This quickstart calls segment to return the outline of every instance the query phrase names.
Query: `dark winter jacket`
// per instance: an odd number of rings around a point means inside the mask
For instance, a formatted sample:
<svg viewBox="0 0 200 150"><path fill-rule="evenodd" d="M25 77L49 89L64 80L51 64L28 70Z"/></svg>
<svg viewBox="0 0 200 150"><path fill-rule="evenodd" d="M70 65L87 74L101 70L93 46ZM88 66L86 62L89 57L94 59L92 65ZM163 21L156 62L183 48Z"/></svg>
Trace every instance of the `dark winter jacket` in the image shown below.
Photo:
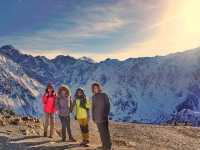
<svg viewBox="0 0 200 150"><path fill-rule="evenodd" d="M104 93L97 93L99 94L94 94L96 95L92 96L92 117L94 122L99 123L103 122L108 121L108 116L110 112L110 102L108 96Z"/></svg>

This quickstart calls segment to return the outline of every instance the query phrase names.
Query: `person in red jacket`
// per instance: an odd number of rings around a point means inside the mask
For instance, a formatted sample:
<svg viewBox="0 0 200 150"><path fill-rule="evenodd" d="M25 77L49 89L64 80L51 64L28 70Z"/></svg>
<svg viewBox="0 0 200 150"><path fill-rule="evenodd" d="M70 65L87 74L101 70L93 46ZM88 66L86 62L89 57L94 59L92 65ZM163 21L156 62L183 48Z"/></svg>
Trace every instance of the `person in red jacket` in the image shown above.
<svg viewBox="0 0 200 150"><path fill-rule="evenodd" d="M50 136L48 137L52 138L54 130L54 114L56 110L56 92L55 94L54 89L52 85L52 84L49 83L42 98L43 103L43 107L45 116L44 127L44 137L47 137L47 132L49 124L50 122Z"/></svg>

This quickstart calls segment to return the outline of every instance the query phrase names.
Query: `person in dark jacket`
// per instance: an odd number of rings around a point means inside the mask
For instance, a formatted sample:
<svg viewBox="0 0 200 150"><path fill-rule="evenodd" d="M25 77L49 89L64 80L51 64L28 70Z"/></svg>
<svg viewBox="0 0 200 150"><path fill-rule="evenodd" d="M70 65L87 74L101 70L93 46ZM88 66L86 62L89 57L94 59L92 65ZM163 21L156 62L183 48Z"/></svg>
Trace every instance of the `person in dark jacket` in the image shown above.
<svg viewBox="0 0 200 150"><path fill-rule="evenodd" d="M106 93L102 92L102 89L100 84L98 83L93 83L91 87L92 93L93 93L92 100L92 117L94 122L96 123L98 130L99 131L102 144L102 149L105 150L111 150L111 146L112 146L109 129L109 121L108 116L110 112L110 102L108 97Z"/></svg>

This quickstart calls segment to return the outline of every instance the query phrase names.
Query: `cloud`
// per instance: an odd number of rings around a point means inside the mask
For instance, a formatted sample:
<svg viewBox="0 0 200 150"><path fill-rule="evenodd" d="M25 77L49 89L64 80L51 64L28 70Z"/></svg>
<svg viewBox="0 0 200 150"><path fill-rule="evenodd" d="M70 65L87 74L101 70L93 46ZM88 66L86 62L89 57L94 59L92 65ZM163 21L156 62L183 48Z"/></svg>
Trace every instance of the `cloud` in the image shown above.
<svg viewBox="0 0 200 150"><path fill-rule="evenodd" d="M126 22L126 21L116 17L115 18L113 17L106 21L101 21L91 22L85 23L85 26L80 27L74 30L78 32L79 33L75 36L80 37L97 37L102 35L106 35L104 34L109 33L115 31L120 28L127 23ZM73 38L73 35L72 36Z"/></svg>
<svg viewBox="0 0 200 150"><path fill-rule="evenodd" d="M63 54L67 53L77 57L82 55L87 56L91 56L99 60L108 57L113 57L123 59L127 57L140 56L142 51L142 56L146 52L149 56L149 53L145 49L154 48L158 45L157 39L161 37L155 38L160 30L160 27L166 24L166 22L171 22L171 18L167 19L163 19L163 14L166 10L166 6L170 0L166 1L158 0L117 0L113 2L99 3L92 4L84 7L81 5L77 5L74 10L69 16L67 10L61 13L62 18L51 18L56 20L46 28L23 34L19 33L14 36L0 37L0 43L10 43L16 45L17 47L35 55L40 54L52 57L57 54Z"/></svg>
<svg viewBox="0 0 200 150"><path fill-rule="evenodd" d="M122 59L125 59L129 57L142 57L147 56L166 55L172 53L179 52L198 47L200 46L200 30L199 25L200 27L200 22L198 18L200 13L199 7L200 1L198 0L193 0L189 1L185 0L177 0L175 3L173 0L169 0L166 8L161 18L156 22L150 26L149 26L147 30L154 31L154 34L140 42L130 44L123 48L118 50L113 56L114 57Z"/></svg>
<svg viewBox="0 0 200 150"><path fill-rule="evenodd" d="M0 38L1 43L12 43L23 49L57 49L69 47L71 46L74 47L76 46L80 48L84 44L84 40L98 38L96 39L107 38L107 35L118 30L127 24L127 20L123 19L119 14L119 11L115 12L118 6L111 4L106 5L95 5L91 7L79 8L81 6L77 6L74 11L76 13L70 16L64 14L68 12L62 12L64 17L59 19L56 18L54 23L53 23L46 28L34 31L27 33L18 33L14 35L10 35L6 36ZM72 25L68 27L69 21Z"/></svg>

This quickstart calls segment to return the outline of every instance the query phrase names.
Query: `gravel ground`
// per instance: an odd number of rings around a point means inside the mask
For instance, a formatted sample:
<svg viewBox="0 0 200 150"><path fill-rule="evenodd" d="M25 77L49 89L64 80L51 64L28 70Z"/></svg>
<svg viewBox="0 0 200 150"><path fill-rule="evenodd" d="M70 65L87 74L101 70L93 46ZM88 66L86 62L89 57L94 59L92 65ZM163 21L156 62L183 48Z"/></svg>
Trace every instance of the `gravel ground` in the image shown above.
<svg viewBox="0 0 200 150"><path fill-rule="evenodd" d="M155 125L133 124L114 123L110 125L113 144L113 149L116 150L200 150L200 128L196 128L187 126L175 126L167 125L163 126ZM74 143L65 142L61 142L59 134L60 128L59 122L56 125L56 130L54 138L52 139L42 137L43 127L41 121L36 123L33 120L29 121L20 121L16 122L16 118L14 117L9 118L10 121L5 122L6 121L0 118L4 123L0 127L0 150L62 150L66 149L77 150L95 150L100 144L98 133L95 125L90 121L90 139L91 145L87 148L83 148L79 146L79 142L81 141L81 137L79 127L76 121L72 121L72 131L74 136L78 142Z"/></svg>

